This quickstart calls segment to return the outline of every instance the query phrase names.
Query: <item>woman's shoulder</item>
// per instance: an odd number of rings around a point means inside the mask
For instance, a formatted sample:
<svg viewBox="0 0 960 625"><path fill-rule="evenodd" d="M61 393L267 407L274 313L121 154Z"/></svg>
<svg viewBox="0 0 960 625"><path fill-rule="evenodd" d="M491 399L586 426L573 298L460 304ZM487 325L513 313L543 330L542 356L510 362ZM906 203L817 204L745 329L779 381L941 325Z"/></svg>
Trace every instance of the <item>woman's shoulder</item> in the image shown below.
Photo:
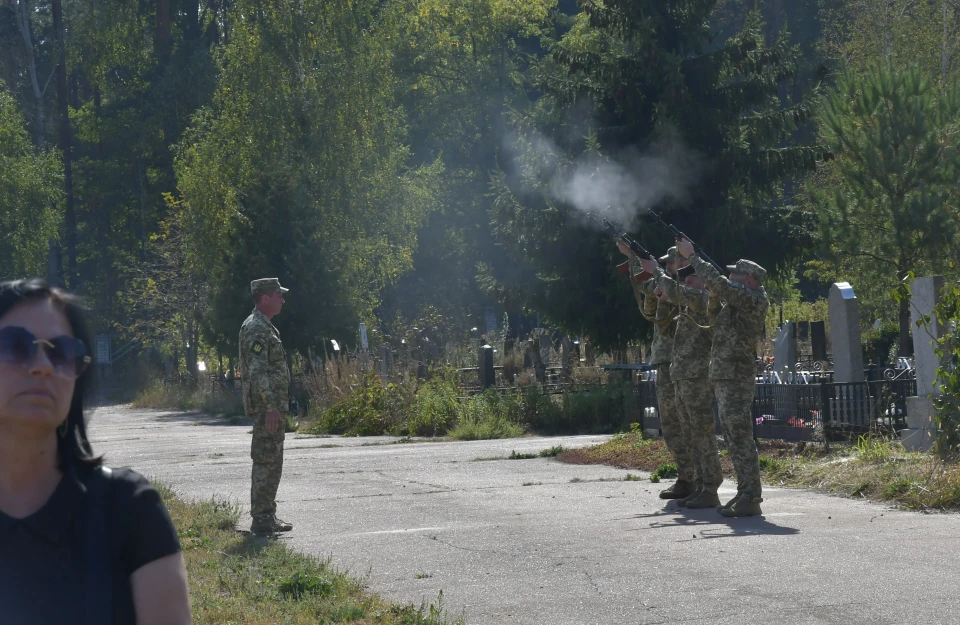
<svg viewBox="0 0 960 625"><path fill-rule="evenodd" d="M128 572L132 572L147 563L180 550L177 533L160 493L148 479L133 469L122 467L109 468L107 484L108 513L114 547L120 554Z"/></svg>

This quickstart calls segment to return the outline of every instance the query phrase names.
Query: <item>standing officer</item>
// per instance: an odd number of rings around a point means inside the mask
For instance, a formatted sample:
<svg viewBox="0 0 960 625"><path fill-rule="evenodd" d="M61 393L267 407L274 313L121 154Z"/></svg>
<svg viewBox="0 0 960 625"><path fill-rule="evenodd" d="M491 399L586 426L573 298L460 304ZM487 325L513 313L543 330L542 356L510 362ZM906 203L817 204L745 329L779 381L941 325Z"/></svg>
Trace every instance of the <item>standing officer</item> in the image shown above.
<svg viewBox="0 0 960 625"><path fill-rule="evenodd" d="M280 312L285 301L282 295L289 290L280 286L278 278L265 278L252 281L250 286L256 308L242 325L239 337L240 352L239 357L245 413L254 422L251 455L253 461L251 491L252 534L267 534L292 530L292 525L276 518L276 496L282 472L285 421L282 415L288 412L290 376L280 335L270 320Z"/></svg>
<svg viewBox="0 0 960 625"><path fill-rule="evenodd" d="M639 284L634 276L640 272L641 261L622 243L618 243L618 248L630 259L631 273L631 285L644 316L654 324L654 335L649 362L657 367L656 391L663 438L676 463L679 477L674 484L660 492L659 497L663 499L681 499L689 496L695 492L695 470L688 443L685 437L676 398L676 392L670 369L676 324L677 306L657 300L657 280L649 279ZM659 260L665 263L668 275L674 275L677 268L675 247Z"/></svg>
<svg viewBox="0 0 960 625"><path fill-rule="evenodd" d="M735 265L727 267L730 272L729 279L721 275L712 265L698 256L689 240L681 239L678 243L678 253L690 260L690 264L700 276L710 296L725 302L713 325L713 339L710 357L709 378L714 385L723 431L738 480L738 495L717 510L724 516L731 517L761 515L761 483L758 455L753 432L752 405L755 393L756 373L756 347L763 329L769 302L761 283L767 272L755 262L741 259Z"/></svg>

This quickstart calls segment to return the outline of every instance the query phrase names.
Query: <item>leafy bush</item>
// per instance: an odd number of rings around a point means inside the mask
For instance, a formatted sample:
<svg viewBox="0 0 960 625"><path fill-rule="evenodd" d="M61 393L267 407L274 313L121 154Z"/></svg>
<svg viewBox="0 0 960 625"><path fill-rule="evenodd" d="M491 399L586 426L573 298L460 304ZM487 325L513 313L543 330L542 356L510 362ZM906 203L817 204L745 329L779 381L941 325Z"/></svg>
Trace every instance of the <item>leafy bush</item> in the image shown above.
<svg viewBox="0 0 960 625"><path fill-rule="evenodd" d="M457 418L459 406L456 385L451 377L439 375L434 377L419 389L414 400L406 426L407 433L411 436L433 436L445 434Z"/></svg>
<svg viewBox="0 0 960 625"><path fill-rule="evenodd" d="M363 384L356 388L341 401L322 412L318 424L313 430L355 436L369 436L387 433L399 433L403 429L405 409L412 403L412 393L402 385L391 383L384 387L375 373L370 372L365 375Z"/></svg>

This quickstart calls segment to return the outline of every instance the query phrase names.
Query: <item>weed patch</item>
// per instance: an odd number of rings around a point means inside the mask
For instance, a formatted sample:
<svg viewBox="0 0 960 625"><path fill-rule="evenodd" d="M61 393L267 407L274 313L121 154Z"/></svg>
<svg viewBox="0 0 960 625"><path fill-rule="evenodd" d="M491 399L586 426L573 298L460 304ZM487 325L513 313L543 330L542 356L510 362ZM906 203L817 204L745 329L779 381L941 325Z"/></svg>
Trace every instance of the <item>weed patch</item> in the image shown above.
<svg viewBox="0 0 960 625"><path fill-rule="evenodd" d="M564 449L562 445L557 445L550 448L546 449L540 451L538 455L541 457L555 457L562 453Z"/></svg>
<svg viewBox="0 0 960 625"><path fill-rule="evenodd" d="M177 498L170 489L159 485L159 490L178 529L186 561L195 623L202 625L230 623L237 625L295 624L348 622L360 625L438 625L463 623L463 618L452 620L447 616L442 603L442 592L436 603L418 607L392 605L377 596L365 592L361 583L334 569L328 562L294 552L279 542L240 536L234 529L241 515L239 506L218 499L189 503Z"/></svg>
<svg viewBox="0 0 960 625"><path fill-rule="evenodd" d="M512 460L532 459L538 457L537 454L527 453L517 453L515 450L506 458Z"/></svg>
<svg viewBox="0 0 960 625"><path fill-rule="evenodd" d="M673 463L664 463L651 473L650 477L650 481L655 483L660 481L662 479L674 478L678 476L678 471L676 465Z"/></svg>

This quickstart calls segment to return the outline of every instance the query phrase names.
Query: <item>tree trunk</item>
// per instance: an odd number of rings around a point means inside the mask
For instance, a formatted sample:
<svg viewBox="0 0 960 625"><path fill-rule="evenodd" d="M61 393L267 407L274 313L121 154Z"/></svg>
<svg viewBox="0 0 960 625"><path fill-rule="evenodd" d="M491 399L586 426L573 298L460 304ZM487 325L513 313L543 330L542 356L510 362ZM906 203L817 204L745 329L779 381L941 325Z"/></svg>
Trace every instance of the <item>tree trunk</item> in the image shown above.
<svg viewBox="0 0 960 625"><path fill-rule="evenodd" d="M171 4L170 0L156 0L156 51L159 62L164 65L168 64L172 51L171 28Z"/></svg>
<svg viewBox="0 0 960 625"><path fill-rule="evenodd" d="M27 59L27 72L29 76L36 106L33 128L33 139L38 150L42 152L45 148L45 118L44 95L46 87L41 87L37 70L37 64L34 50L31 26L29 16L32 11L26 0L18 0L14 7L17 20L17 24L24 42Z"/></svg>
<svg viewBox="0 0 960 625"><path fill-rule="evenodd" d="M67 253L67 286L74 291L78 289L77 241L77 217L75 209L72 174L71 139L68 106L68 94L62 9L62 0L52 0L53 25L58 52L58 62L56 67L57 87L58 133L58 145L62 154L64 169L65 213L65 234Z"/></svg>
<svg viewBox="0 0 960 625"><path fill-rule="evenodd" d="M949 61L948 48L948 4L949 0L943 0L942 16L943 22L942 51L941 49L941 90L945 93L947 82L947 74Z"/></svg>

